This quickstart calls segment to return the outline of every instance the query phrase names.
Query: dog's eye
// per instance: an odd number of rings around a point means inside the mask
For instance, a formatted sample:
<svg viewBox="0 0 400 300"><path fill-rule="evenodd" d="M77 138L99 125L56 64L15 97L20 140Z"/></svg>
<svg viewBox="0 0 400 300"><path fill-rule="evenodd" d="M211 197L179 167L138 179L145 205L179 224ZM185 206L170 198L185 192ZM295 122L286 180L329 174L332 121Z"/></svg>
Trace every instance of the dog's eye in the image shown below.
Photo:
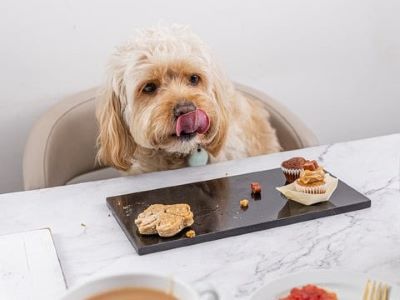
<svg viewBox="0 0 400 300"><path fill-rule="evenodd" d="M157 88L157 85L154 83L147 83L144 87L142 91L143 91L143 93L147 94L151 94L155 92Z"/></svg>
<svg viewBox="0 0 400 300"><path fill-rule="evenodd" d="M199 81L200 81L200 77L198 75L194 74L192 74L189 79L191 85L194 86L198 85Z"/></svg>

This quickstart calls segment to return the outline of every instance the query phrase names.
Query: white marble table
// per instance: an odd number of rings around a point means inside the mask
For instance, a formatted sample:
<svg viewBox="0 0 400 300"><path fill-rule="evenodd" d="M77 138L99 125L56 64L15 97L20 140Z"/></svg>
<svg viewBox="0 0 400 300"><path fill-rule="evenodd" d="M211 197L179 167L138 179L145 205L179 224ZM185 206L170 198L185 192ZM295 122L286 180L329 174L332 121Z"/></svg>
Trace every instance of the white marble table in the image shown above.
<svg viewBox="0 0 400 300"><path fill-rule="evenodd" d="M387 136L263 156L201 167L107 180L41 190L0 195L0 234L4 234L46 227L50 227L68 286L75 285L93 276L132 271L154 271L177 275L200 289L214 287L224 299L248 299L251 294L266 282L285 274L312 269L344 269L369 273L387 278L400 283L400 134ZM120 194L214 178L245 173L278 167L281 161L295 155L302 155L308 158L316 158L331 172L372 200L372 207L368 209L267 230L143 256L137 255L105 204L105 196Z"/></svg>

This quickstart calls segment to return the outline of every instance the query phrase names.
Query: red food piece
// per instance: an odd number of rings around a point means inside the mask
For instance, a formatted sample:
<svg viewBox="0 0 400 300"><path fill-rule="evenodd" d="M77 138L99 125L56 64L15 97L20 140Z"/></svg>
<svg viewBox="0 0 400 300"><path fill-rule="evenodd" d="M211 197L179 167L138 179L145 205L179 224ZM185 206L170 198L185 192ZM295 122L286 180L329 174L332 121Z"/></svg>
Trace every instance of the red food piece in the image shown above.
<svg viewBox="0 0 400 300"><path fill-rule="evenodd" d="M250 186L251 188L252 193L254 194L261 193L261 187L259 183L257 182L252 182Z"/></svg>
<svg viewBox="0 0 400 300"><path fill-rule="evenodd" d="M316 286L316 285L309 284L300 288L293 288L289 296L279 299L282 300L337 300L337 297L335 293L329 292L323 289Z"/></svg>

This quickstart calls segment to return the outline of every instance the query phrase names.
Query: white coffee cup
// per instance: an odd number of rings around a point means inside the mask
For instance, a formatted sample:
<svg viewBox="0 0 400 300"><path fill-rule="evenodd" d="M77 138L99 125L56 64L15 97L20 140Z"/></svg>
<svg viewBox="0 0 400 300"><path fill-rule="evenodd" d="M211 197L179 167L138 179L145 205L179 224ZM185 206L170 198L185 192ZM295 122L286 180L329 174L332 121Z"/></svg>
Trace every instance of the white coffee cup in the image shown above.
<svg viewBox="0 0 400 300"><path fill-rule="evenodd" d="M216 292L212 290L198 292L191 287L186 283L178 279L161 275L148 273L135 273L131 274L122 274L105 277L89 281L81 285L71 289L60 299L65 300L85 300L89 297L110 291L110 290L122 288L144 288L153 289L164 292L171 295L180 300L200 300L207 295L207 299L211 299L218 300L219 298Z"/></svg>

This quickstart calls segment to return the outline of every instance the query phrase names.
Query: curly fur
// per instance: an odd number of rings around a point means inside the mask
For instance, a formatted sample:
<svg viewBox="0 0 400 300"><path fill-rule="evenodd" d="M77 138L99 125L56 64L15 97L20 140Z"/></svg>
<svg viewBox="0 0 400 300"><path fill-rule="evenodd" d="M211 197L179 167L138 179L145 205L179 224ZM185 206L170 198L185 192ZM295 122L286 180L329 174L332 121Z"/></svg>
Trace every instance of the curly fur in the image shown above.
<svg viewBox="0 0 400 300"><path fill-rule="evenodd" d="M248 99L234 89L233 85L220 70L213 59L207 46L185 26L175 26L151 28L139 31L136 38L117 48L110 60L108 68L108 77L101 94L97 117L99 122L98 157L101 162L131 174L178 168L187 166L187 157L199 144L210 153L210 162L214 162L280 151L280 146L274 130L269 123L269 115L264 106L254 99ZM178 102L188 100L207 113L211 122L209 130L203 134L198 134L190 140L182 140L174 135L176 119L173 114L173 109ZM158 88L154 94L143 93L143 87L150 82L156 84ZM201 79L196 86L190 85L189 78L192 74L198 75Z"/></svg>

